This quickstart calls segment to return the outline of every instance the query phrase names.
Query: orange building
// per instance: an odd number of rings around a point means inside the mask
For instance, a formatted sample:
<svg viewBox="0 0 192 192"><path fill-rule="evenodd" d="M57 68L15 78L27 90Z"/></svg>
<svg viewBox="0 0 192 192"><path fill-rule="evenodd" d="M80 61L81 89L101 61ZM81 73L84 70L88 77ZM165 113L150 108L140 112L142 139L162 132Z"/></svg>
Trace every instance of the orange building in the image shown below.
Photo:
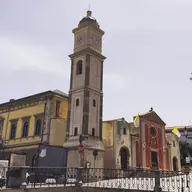
<svg viewBox="0 0 192 192"><path fill-rule="evenodd" d="M138 138L135 142L136 160L136 165L140 165L142 167L149 168L149 169L158 167L158 169L163 170L170 170L170 145L167 141L165 134L165 122L158 116L156 112L152 110L144 114L140 114L139 117L139 126L140 124L137 134L138 132Z"/></svg>

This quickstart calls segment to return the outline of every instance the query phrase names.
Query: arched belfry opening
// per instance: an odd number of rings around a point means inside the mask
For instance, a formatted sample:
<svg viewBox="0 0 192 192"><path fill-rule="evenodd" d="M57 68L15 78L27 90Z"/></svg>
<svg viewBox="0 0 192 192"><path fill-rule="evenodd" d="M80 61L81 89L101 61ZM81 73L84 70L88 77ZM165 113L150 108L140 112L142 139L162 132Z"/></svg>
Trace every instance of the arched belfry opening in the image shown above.
<svg viewBox="0 0 192 192"><path fill-rule="evenodd" d="M173 161L172 159L173 163L173 171L178 171L178 161L177 157L173 157Z"/></svg>
<svg viewBox="0 0 192 192"><path fill-rule="evenodd" d="M120 148L120 150L119 154L121 158L121 168L122 170L126 170L128 168L129 164L129 160L130 156L129 149L125 146L124 146Z"/></svg>

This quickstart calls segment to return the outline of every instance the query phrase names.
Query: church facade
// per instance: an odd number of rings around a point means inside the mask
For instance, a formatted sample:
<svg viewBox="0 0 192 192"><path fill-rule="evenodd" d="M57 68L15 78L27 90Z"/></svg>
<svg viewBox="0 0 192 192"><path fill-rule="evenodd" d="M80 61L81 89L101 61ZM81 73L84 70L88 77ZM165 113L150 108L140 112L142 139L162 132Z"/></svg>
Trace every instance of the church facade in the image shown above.
<svg viewBox="0 0 192 192"><path fill-rule="evenodd" d="M139 127L135 128L134 123L129 123L123 118L107 121L103 121L103 140L105 148L104 164L105 168L127 169L130 167L140 167L148 169L155 169L171 171L176 171L181 169L180 164L180 153L174 153L176 147L179 152L179 142L176 138L176 136L172 134L167 137L165 130L165 124L163 120L159 117L155 111L150 111L146 113L139 116ZM170 141L174 140L174 146Z"/></svg>

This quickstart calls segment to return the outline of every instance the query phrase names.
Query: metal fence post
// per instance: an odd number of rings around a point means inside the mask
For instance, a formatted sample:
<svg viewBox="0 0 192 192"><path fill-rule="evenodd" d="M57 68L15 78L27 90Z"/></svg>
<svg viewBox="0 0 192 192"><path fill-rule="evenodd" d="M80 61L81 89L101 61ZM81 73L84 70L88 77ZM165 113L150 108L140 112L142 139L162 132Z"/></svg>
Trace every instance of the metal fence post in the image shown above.
<svg viewBox="0 0 192 192"><path fill-rule="evenodd" d="M21 187L24 188L27 186L27 180L26 175L27 171L27 167L22 167L21 172L20 178L21 180Z"/></svg>
<svg viewBox="0 0 192 192"><path fill-rule="evenodd" d="M76 186L81 186L82 182L82 173L83 169L84 168L80 167L78 168L77 169L77 173Z"/></svg>
<svg viewBox="0 0 192 192"><path fill-rule="evenodd" d="M160 185L160 171L158 170L154 172L155 174L155 183L154 192L162 192L162 189Z"/></svg>

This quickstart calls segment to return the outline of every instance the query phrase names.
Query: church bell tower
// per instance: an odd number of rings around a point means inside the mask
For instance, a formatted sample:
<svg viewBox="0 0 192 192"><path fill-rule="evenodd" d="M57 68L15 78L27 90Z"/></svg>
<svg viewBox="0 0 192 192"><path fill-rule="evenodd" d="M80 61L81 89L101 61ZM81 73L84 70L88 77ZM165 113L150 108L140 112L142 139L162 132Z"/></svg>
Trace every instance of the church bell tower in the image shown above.
<svg viewBox="0 0 192 192"><path fill-rule="evenodd" d="M104 35L104 31L100 29L100 27L96 19L92 15L92 11L87 11L87 15L80 21L77 28L73 29L74 39L74 49L73 54L69 55L71 62L71 71L70 84L69 97L68 116L67 135L64 147L68 147L68 167L80 167L103 168L104 164L104 147L102 141L102 130L103 96L103 63L106 58L102 54L102 36ZM81 152L80 150L81 145Z"/></svg>

